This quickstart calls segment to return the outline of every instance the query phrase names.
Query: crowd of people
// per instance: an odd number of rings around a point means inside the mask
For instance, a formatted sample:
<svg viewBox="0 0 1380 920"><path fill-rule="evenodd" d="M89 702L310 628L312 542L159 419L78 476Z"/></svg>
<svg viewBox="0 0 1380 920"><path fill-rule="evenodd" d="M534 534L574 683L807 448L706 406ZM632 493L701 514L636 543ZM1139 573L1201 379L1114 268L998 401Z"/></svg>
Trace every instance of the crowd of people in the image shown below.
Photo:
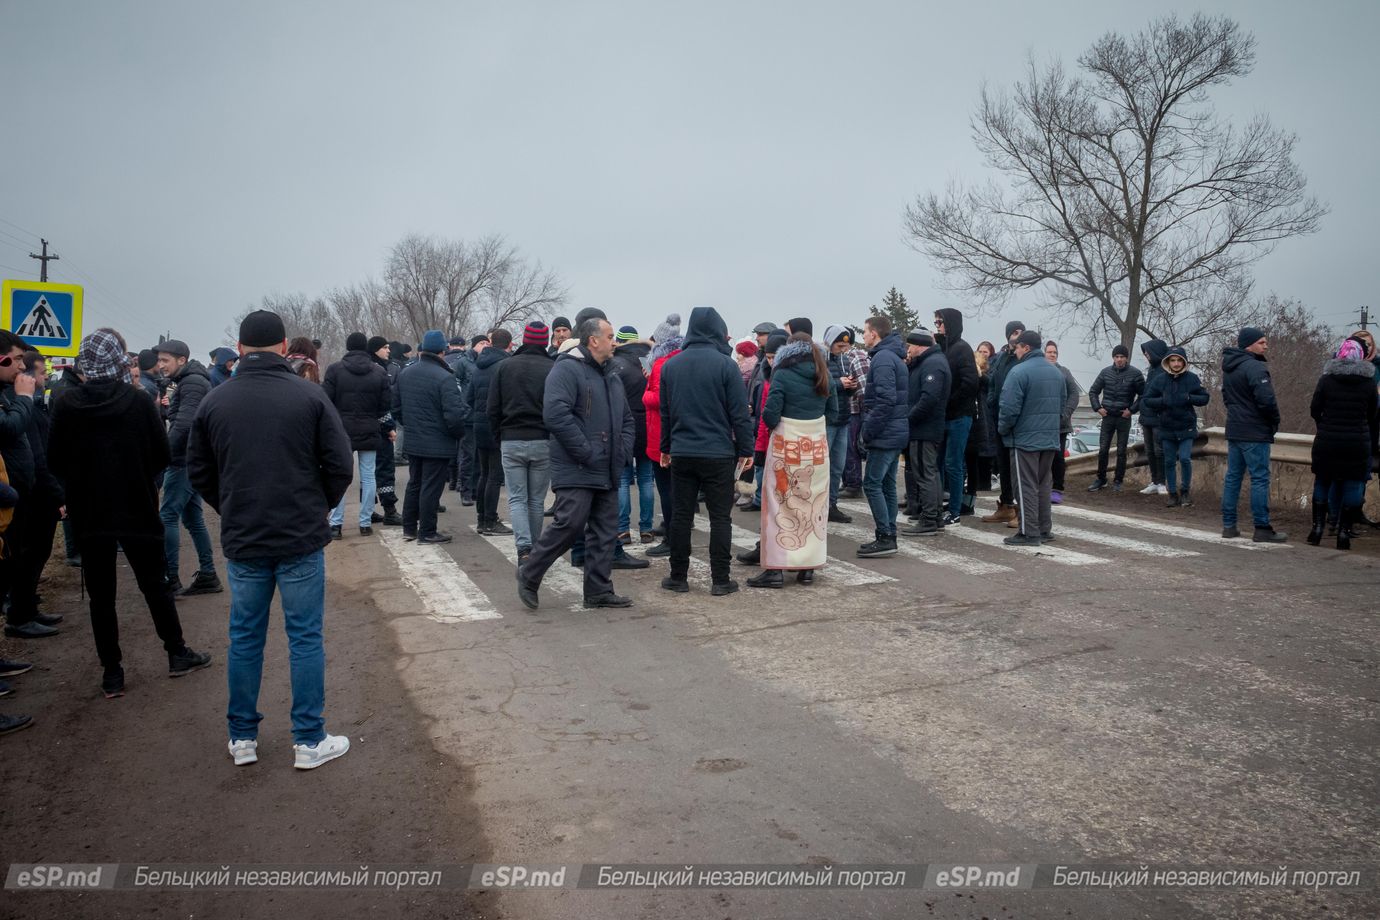
<svg viewBox="0 0 1380 920"><path fill-rule="evenodd" d="M1004 344L968 344L960 310L938 309L930 327L897 330L886 315L869 316L859 327L800 318L758 324L739 340L713 307L668 316L646 337L591 306L575 315L462 338L430 329L417 346L352 332L342 357L323 369L319 341L289 336L280 316L257 310L242 320L237 347L211 351L209 371L179 339L133 354L117 331L102 328L82 339L78 361L50 383L45 359L14 334L0 330L0 592L5 596L6 636L34 641L58 634L64 616L42 611L37 589L61 523L69 564L82 567L105 697L126 692L116 613L116 556L124 553L176 678L211 665L183 639L176 598L222 592L202 502L216 509L230 595L227 748L236 765L257 760L258 698L270 602L281 593L290 650L294 766L309 770L347 753L349 740L325 731L324 547L345 537L346 504L355 496L360 537L388 525L419 545L453 541L440 526L447 486L473 514L480 536L513 539L517 596L527 608L538 609L543 576L566 555L582 572L585 607L627 607L612 574L667 559L663 590L690 592L691 533L702 509L707 519L711 596L738 593L732 573L732 511L758 516L760 540L736 561L761 570L745 582L756 590L810 584L828 561L828 525L853 523L840 499L865 497L875 531L855 552L864 560L895 556L900 538L933 538L973 520L1014 530L1004 542L1034 548L1057 538L1051 507L1065 500L1065 456L1081 391L1053 343L1019 321L1006 324ZM1121 345L1087 391L1089 406L1100 418L1097 475L1088 491L1123 488L1132 422L1139 415L1150 479L1143 493L1166 495L1170 509L1192 505L1193 450L1201 410L1212 399L1182 347L1154 339L1142 346L1144 373ZM1373 338L1364 330L1343 340L1323 370L1312 399L1314 496L1310 544L1319 545L1329 526L1344 550L1366 520L1361 506L1380 446L1380 363ZM1253 541L1282 542L1269 517L1269 451L1281 419L1269 376L1267 334L1249 326L1221 356L1228 451L1221 507L1223 539L1239 538L1237 504L1243 477L1249 475ZM179 549L184 528L198 557L196 572L182 584ZM0 696L12 690L2 679L29 671L27 662L0 659ZM0 734L32 725L31 717L0 714ZM977 498L996 490L996 510L978 519ZM394 468L409 470L400 510ZM498 503L506 487L507 524Z"/></svg>

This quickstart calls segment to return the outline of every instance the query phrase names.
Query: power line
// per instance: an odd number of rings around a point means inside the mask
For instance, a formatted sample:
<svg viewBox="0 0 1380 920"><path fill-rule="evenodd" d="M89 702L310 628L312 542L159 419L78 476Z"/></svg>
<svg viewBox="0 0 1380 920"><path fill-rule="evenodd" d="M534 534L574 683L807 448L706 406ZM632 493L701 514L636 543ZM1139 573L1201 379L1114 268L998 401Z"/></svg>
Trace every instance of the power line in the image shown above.
<svg viewBox="0 0 1380 920"><path fill-rule="evenodd" d="M22 269L0 263L0 267L20 274L32 274L32 269Z"/></svg>
<svg viewBox="0 0 1380 920"><path fill-rule="evenodd" d="M15 229L19 230L24 233L35 239L40 239L39 235L3 218L0 218L0 222Z"/></svg>

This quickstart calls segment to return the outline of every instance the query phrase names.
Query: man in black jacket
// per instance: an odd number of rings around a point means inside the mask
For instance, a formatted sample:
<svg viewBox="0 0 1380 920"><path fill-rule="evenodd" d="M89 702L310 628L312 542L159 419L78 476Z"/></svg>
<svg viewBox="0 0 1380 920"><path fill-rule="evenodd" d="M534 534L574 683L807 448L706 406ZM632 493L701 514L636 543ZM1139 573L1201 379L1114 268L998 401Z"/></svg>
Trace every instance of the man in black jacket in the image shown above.
<svg viewBox="0 0 1380 920"><path fill-rule="evenodd" d="M1237 509L1243 475L1248 472L1251 480L1250 501L1254 527L1253 541L1273 543L1286 541L1287 534L1273 530L1269 517L1270 446L1280 425L1280 415L1266 360L1268 341L1263 330L1246 326L1237 335L1237 348L1224 348L1222 363L1223 376L1222 391L1227 412L1226 437L1228 444L1228 460L1222 494L1223 538L1238 538Z"/></svg>
<svg viewBox="0 0 1380 920"><path fill-rule="evenodd" d="M948 354L936 347L937 335L919 326L906 336L908 377L907 402L909 437L907 452L907 466L914 471L919 513L916 521L899 532L908 536L932 536L941 533L943 494L941 490L940 448L947 431L946 417L953 387L952 372Z"/></svg>
<svg viewBox="0 0 1380 920"><path fill-rule="evenodd" d="M1000 415L1000 394L1006 377L1018 362L1014 353L1015 343L1026 328L1021 321L1007 322L1005 329L1007 342L993 358L988 372L990 379L987 408L989 417L995 419ZM1014 486L1011 448L998 434L996 456L1000 488L998 506L993 514L980 518L985 523L1011 523L1017 520L1014 495Z"/></svg>
<svg viewBox="0 0 1380 920"><path fill-rule="evenodd" d="M556 496L553 521L536 540L531 554L516 567L519 597L527 608L537 609L540 584L550 566L584 536L584 607L631 607L631 599L616 594L611 578L614 549L617 544L617 478L633 449L634 424L621 381L608 370L614 347L614 330L607 320L592 317L575 322L578 345L558 357L546 381L543 397L543 423L550 435L551 484Z"/></svg>
<svg viewBox="0 0 1380 920"><path fill-rule="evenodd" d="M1117 454L1113 492L1121 492L1127 463L1128 441L1133 416L1140 410L1140 400L1146 380L1140 370L1130 365L1129 350L1119 343L1112 351L1113 363L1101 371L1089 390L1090 407L1102 417L1100 435L1097 477L1087 491L1096 492L1106 486L1110 445L1115 437Z"/></svg>
<svg viewBox="0 0 1380 920"><path fill-rule="evenodd" d="M34 488L34 458L26 435L32 420L35 380L23 372L22 358L28 347L24 340L8 330L0 330L0 455L4 461L10 485L18 492L20 497L4 541L12 547L10 557L0 562L0 597L6 596L18 576L18 555L25 543L24 536L32 503L26 501ZM41 638L56 635L57 629L30 620L24 622L11 615L6 624L5 634L12 637Z"/></svg>
<svg viewBox="0 0 1380 920"><path fill-rule="evenodd" d="M409 478L404 498L402 527L405 538L423 543L447 543L452 536L437 531L437 515L451 459L455 456L467 413L453 374L441 356L446 346L444 335L438 330L430 330L424 336L418 361L404 368L398 377L393 398L393 418L408 430Z"/></svg>
<svg viewBox="0 0 1380 920"><path fill-rule="evenodd" d="M525 326L522 345L512 356L498 365L489 384L485 410L490 428L499 442L504 480L507 486L510 515L519 563L529 555L542 530L545 498L550 482L550 445L542 414L546 379L555 363L548 353L549 332L541 321L533 321Z"/></svg>
<svg viewBox="0 0 1380 920"><path fill-rule="evenodd" d="M26 434L34 460L34 485L27 499L30 505L24 532L10 536L12 547L17 551L14 562L15 579L10 586L7 621L17 623L34 623L52 627L64 620L60 614L40 614L37 605L37 588L44 569L52 553L54 538L64 501L62 486L52 472L48 459L50 416L44 400L47 361L38 351L26 351L22 359L24 374L34 378L35 388L30 426ZM15 540L23 538L23 546L14 545Z"/></svg>
<svg viewBox="0 0 1380 920"><path fill-rule="evenodd" d="M374 504L376 458L383 440L380 433L382 423L389 413L391 405L391 394L386 373L371 358L367 351L368 341L362 332L353 332L346 338L346 356L327 367L323 383L323 390L337 410L358 460L360 483L359 533L363 536L372 535L372 512ZM342 497L339 503L331 511L329 521L333 537L341 540L346 500Z"/></svg>
<svg viewBox="0 0 1380 920"><path fill-rule="evenodd" d="M170 677L179 677L210 665L210 655L187 648L170 586L165 577L164 530L159 517L156 478L170 462L169 448L160 416L153 402L131 383L123 339L115 331L102 328L83 338L79 352L85 382L65 392L54 407L50 444L51 469L63 485L70 520L81 554L95 646L103 669L102 690L107 698L123 696L125 687L115 603L117 587L117 547L124 552L168 657Z"/></svg>
<svg viewBox="0 0 1380 920"><path fill-rule="evenodd" d="M188 481L186 453L189 435L201 402L212 391L209 375L201 363L191 359L188 347L183 341L169 339L157 345L158 367L168 382L162 401L166 411L171 462L165 474L160 514L165 530L165 550L168 579L179 596L219 593L223 588L215 570L210 536L205 523L201 501ZM184 591L180 578L180 522L189 531L198 557L198 571L192 583Z"/></svg>
<svg viewBox="0 0 1380 920"><path fill-rule="evenodd" d="M370 519L391 526L400 526L403 520L397 510L396 479L394 444L397 437L396 426L391 414L392 393L401 367L391 360L391 348L384 336L373 336L368 341L366 347L374 363L384 371L389 393L389 409L379 420L379 448L375 458L375 475L378 501L384 509L382 516Z"/></svg>
<svg viewBox="0 0 1380 920"><path fill-rule="evenodd" d="M322 637L326 580L323 548L332 540L326 514L340 502L352 479L351 445L337 413L322 388L295 375L285 358L289 344L281 317L263 309L249 313L240 325L238 350L242 357L235 377L207 396L195 421L188 451L188 474L197 489L221 516L220 534L231 588L230 645L227 659L229 694L227 713L229 752L237 766L257 761L258 701L270 607L275 590L281 592L284 623L291 651L292 725L296 768L312 769L347 752L349 739L325 733L325 657Z"/></svg>
<svg viewBox="0 0 1380 920"><path fill-rule="evenodd" d="M475 359L473 377L464 393L468 408L468 425L472 426L478 467L478 476L475 494L477 517L477 532L483 535L509 535L513 531L499 520L497 503L502 481L502 458L498 432L491 427L487 410L489 389L495 372L508 358L512 340L511 332L499 327L491 332L488 346Z"/></svg>
<svg viewBox="0 0 1380 920"><path fill-rule="evenodd" d="M663 589L686 592L692 528L698 496L703 492L710 525L711 594L718 597L738 591L738 584L729 578L731 563L731 521L735 477L750 466L754 451L754 430L749 419L746 389L731 354L726 324L712 307L693 307L681 352L670 358L660 370L661 466L671 468L673 476L669 576L661 582Z"/></svg>
<svg viewBox="0 0 1380 920"><path fill-rule="evenodd" d="M457 479L452 489L461 493L461 506L475 505L479 474L475 428L476 420L472 413L467 415L462 436L459 444L458 461L456 467ZM451 364L462 399L468 407L470 401L470 392L476 372L478 359L490 345L490 337L486 334L476 334L470 341L470 348Z"/></svg>
<svg viewBox="0 0 1380 920"><path fill-rule="evenodd" d="M944 474L948 495L948 509L944 524L959 524L963 505L964 486L966 479L966 449L976 411L976 401L979 389L979 375L973 350L963 337L963 315L958 309L946 308L935 312L935 342L944 352L950 371L951 388L945 411Z"/></svg>

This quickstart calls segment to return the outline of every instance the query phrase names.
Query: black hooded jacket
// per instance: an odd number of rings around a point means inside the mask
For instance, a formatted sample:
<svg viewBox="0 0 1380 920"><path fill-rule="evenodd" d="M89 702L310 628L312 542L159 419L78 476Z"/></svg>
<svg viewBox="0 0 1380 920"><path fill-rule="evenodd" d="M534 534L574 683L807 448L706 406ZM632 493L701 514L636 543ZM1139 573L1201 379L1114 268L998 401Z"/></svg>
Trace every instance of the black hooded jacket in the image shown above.
<svg viewBox="0 0 1380 920"><path fill-rule="evenodd" d="M945 421L976 416L979 385L979 374L973 350L963 337L963 315L958 309L945 308L937 311L937 315L943 318L945 325L945 333L936 337L936 342L943 350L950 367L951 387L945 414Z"/></svg>
<svg viewBox="0 0 1380 920"><path fill-rule="evenodd" d="M647 428L646 423L646 411L642 398L647 386L647 377L643 370L642 359L650 355L652 346L649 342L635 341L616 348L612 357L612 370L617 373L624 386L629 406L633 414L636 430L634 454L639 458L646 457Z"/></svg>
<svg viewBox="0 0 1380 920"><path fill-rule="evenodd" d="M382 445L381 424L391 407L391 394L387 374L377 361L363 351L350 351L339 361L332 364L327 368L322 386L327 396L336 408L354 451L378 451Z"/></svg>
<svg viewBox="0 0 1380 920"><path fill-rule="evenodd" d="M143 392L119 380L68 386L53 407L49 440L49 468L63 485L69 520L79 539L92 536L124 538L144 537L162 539L164 530L159 514L158 477L171 463L168 441L157 406Z"/></svg>
<svg viewBox="0 0 1380 920"><path fill-rule="evenodd" d="M27 495L34 487L35 471L34 457L28 441L27 434L35 408L32 397L16 396L12 385L7 385L0 392L0 454L4 460L10 485L16 489L22 497Z"/></svg>
<svg viewBox="0 0 1380 920"><path fill-rule="evenodd" d="M731 355L732 350L727 341L727 326L715 309L708 307L695 307L691 312L681 352L667 360L661 370L660 399L662 422L660 452L676 457L723 459L750 457L754 451L754 431L749 417L747 393L741 375Z"/></svg>
<svg viewBox="0 0 1380 920"><path fill-rule="evenodd" d="M491 427L488 411L490 386L497 369L509 359L509 353L499 348L491 346L479 353L475 361L475 369L466 391L468 410L468 422L473 425L475 444L478 449L491 450L499 448L499 433Z"/></svg>
<svg viewBox="0 0 1380 920"><path fill-rule="evenodd" d="M1149 394L1157 381L1167 373L1161 364L1169 349L1167 343L1159 339L1152 339L1142 345L1141 350L1150 363L1145 375L1143 395ZM1160 426L1160 414L1156 407L1147 405L1143 397L1140 408L1141 425Z"/></svg>
<svg viewBox="0 0 1380 920"><path fill-rule="evenodd" d="M1280 414L1265 358L1240 348L1229 347L1223 350L1222 366L1223 374L1222 390L1224 403L1227 411L1226 436L1228 440L1272 443L1280 424Z"/></svg>
<svg viewBox="0 0 1380 920"><path fill-rule="evenodd" d="M212 387L209 374L201 363L192 358L171 379L165 394L169 399L166 417L168 425L168 439L172 460L171 465L177 467L185 466L188 442L192 426L202 400L211 392Z"/></svg>

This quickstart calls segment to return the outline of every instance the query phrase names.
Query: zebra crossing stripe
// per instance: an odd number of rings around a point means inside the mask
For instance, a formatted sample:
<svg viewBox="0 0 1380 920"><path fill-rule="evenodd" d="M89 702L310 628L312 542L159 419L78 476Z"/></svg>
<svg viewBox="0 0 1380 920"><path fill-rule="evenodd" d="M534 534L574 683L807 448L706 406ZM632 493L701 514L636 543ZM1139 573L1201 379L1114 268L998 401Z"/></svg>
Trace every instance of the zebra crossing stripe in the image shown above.
<svg viewBox="0 0 1380 920"><path fill-rule="evenodd" d="M984 561L970 556L934 548L924 541L937 538L923 538L913 539L900 534L897 539L898 554L924 562L941 566L964 574L984 576L1011 573L1012 569L1006 565ZM858 525L830 524L830 532L863 545L870 542L876 537L873 531ZM870 513L866 505L861 503L840 502L839 507L859 513Z"/></svg>
<svg viewBox="0 0 1380 920"><path fill-rule="evenodd" d="M498 619L502 616L492 605L487 597L441 546L405 542L400 529L382 528L377 531L381 543L393 558L403 581L418 595L425 616L439 623L450 623Z"/></svg>
<svg viewBox="0 0 1380 920"><path fill-rule="evenodd" d="M1273 544L1255 543L1248 539L1224 539L1216 532L1180 525L1170 524L1127 515L1115 514L1061 504L1053 506L1054 518L1070 517L1097 523L1132 528L1178 538L1249 551L1266 551L1290 548L1288 544ZM990 506L991 499L981 499L980 502Z"/></svg>
<svg viewBox="0 0 1380 920"><path fill-rule="evenodd" d="M846 587L862 587L896 581L894 577L849 563L828 555L825 567L820 570L820 578L826 582ZM732 542L747 549L758 541L758 533L734 524L732 528ZM696 515L694 525L696 530L706 534L710 531L710 523L702 516ZM838 525L830 525L830 531L834 532Z"/></svg>

